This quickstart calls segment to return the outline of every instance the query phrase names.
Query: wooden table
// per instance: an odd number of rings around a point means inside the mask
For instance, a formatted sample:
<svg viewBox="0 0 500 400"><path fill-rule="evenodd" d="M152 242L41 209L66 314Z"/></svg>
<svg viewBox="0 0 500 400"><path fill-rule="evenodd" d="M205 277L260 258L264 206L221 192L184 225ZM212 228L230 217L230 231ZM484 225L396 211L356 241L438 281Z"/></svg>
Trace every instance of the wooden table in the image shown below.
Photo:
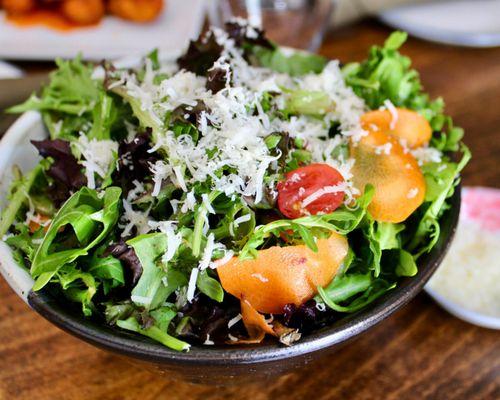
<svg viewBox="0 0 500 400"><path fill-rule="evenodd" d="M204 399L334 399L500 399L500 336L498 332L473 326L454 318L441 309L425 294L420 295L406 307L334 354L328 362L320 365L309 365L297 373L279 378L274 382L227 388L196 386L159 377L118 357L96 349L60 331L28 308L0 278L0 399L54 400L59 399ZM471 148L475 157L464 174L465 185L500 186L500 88L500 49L473 50L442 46L411 39L404 49L421 73L423 82L432 95L441 95L446 99L448 111L466 131L466 142ZM320 52L329 57L351 60L363 59L370 44L381 43L390 31L374 22L369 21L332 33Z"/></svg>

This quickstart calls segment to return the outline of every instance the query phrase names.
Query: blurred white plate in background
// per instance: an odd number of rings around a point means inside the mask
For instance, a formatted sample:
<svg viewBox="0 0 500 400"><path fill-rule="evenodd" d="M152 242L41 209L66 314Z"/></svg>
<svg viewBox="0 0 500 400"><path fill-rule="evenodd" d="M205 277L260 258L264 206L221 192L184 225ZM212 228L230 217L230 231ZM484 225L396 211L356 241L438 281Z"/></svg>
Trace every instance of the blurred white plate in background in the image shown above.
<svg viewBox="0 0 500 400"><path fill-rule="evenodd" d="M21 70L14 66L10 64L0 61L0 79L5 79L18 78L20 77L24 74Z"/></svg>
<svg viewBox="0 0 500 400"><path fill-rule="evenodd" d="M195 38L201 31L205 13L205 0L175 0L167 2L164 10L159 18L154 22L145 24L137 24L107 15L99 25L64 32L50 29L42 26L20 27L6 21L4 12L0 12L0 58L23 59L52 60L56 57L71 58L81 52L86 59L97 60L115 58L133 55L141 55L155 48L160 48L162 52L175 54L185 47L189 39Z"/></svg>
<svg viewBox="0 0 500 400"><path fill-rule="evenodd" d="M500 0L476 0L472 1L461 0L457 1L443 1L401 6L384 11L379 14L380 19L385 23L395 28L407 31L410 35L432 41L449 44L474 47L489 47L500 46Z"/></svg>

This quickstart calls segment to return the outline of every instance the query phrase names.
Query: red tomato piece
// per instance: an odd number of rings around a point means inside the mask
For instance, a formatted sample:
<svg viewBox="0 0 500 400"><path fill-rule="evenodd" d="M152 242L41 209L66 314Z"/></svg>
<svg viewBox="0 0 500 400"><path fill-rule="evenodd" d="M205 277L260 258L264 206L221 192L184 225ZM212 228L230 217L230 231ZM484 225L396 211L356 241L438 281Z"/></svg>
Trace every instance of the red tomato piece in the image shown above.
<svg viewBox="0 0 500 400"><path fill-rule="evenodd" d="M344 180L341 174L334 168L326 164L321 164L317 163L298 168L287 173L284 181L278 183L277 188L278 192L278 196L277 200L279 209L284 216L293 219L308 215L315 215L319 213L331 213L340 206L344 198L345 193L341 186Z"/></svg>

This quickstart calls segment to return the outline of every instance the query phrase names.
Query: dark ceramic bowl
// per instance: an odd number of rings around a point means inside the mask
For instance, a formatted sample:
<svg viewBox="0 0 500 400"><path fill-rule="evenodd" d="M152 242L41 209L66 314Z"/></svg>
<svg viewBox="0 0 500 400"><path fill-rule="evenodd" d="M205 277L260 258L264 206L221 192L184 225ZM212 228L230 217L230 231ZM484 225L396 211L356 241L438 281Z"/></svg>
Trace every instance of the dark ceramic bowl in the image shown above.
<svg viewBox="0 0 500 400"><path fill-rule="evenodd" d="M250 381L283 373L298 368L339 348L341 344L355 337L382 320L407 303L418 294L441 262L451 242L457 225L460 209L460 188L457 188L451 200L451 206L442 217L440 238L433 250L419 259L419 273L414 277L402 279L398 286L361 311L341 318L330 325L304 337L290 348L272 341L254 346L227 346L223 347L193 346L188 353L176 352L144 337L106 326L84 318L79 311L69 308L48 292L30 292L33 282L29 274L18 266L13 259L11 249L0 241L0 271L11 286L34 310L58 327L83 340L110 352L143 362L161 372L195 382L225 384L233 382ZM10 180L7 172L13 164L17 164L25 171L32 169L37 160L29 140L44 138L46 134L40 116L35 113L26 113L9 130L0 143L0 199L6 193Z"/></svg>
<svg viewBox="0 0 500 400"><path fill-rule="evenodd" d="M421 257L419 261L419 271L416 276L403 279L397 287L380 298L365 309L340 319L331 325L306 336L291 347L286 347L277 343L272 343L250 346L227 346L223 347L201 346L193 346L189 352L185 353L176 352L148 339L90 321L60 305L56 299L46 292L29 292L28 299L30 306L46 319L66 331L100 348L152 364L157 370L195 382L206 383L216 383L247 380L284 373L300 367L336 349L343 343L355 337L381 321L406 304L419 293L441 262L449 247L456 229L460 208L460 186L451 199L451 207L443 216L441 222L441 232L438 243L430 253Z"/></svg>

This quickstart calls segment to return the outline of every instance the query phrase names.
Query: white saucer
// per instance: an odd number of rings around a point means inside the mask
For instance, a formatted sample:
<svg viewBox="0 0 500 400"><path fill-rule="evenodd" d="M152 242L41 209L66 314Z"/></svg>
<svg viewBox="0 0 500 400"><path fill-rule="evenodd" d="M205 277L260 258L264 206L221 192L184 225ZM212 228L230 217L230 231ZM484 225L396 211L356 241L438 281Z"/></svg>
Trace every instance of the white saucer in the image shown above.
<svg viewBox="0 0 500 400"><path fill-rule="evenodd" d="M407 31L410 35L427 40L447 44L472 47L493 47L500 46L500 0L477 0L473 1L461 0L454 0L399 6L379 13L379 18L385 23L395 28Z"/></svg>

